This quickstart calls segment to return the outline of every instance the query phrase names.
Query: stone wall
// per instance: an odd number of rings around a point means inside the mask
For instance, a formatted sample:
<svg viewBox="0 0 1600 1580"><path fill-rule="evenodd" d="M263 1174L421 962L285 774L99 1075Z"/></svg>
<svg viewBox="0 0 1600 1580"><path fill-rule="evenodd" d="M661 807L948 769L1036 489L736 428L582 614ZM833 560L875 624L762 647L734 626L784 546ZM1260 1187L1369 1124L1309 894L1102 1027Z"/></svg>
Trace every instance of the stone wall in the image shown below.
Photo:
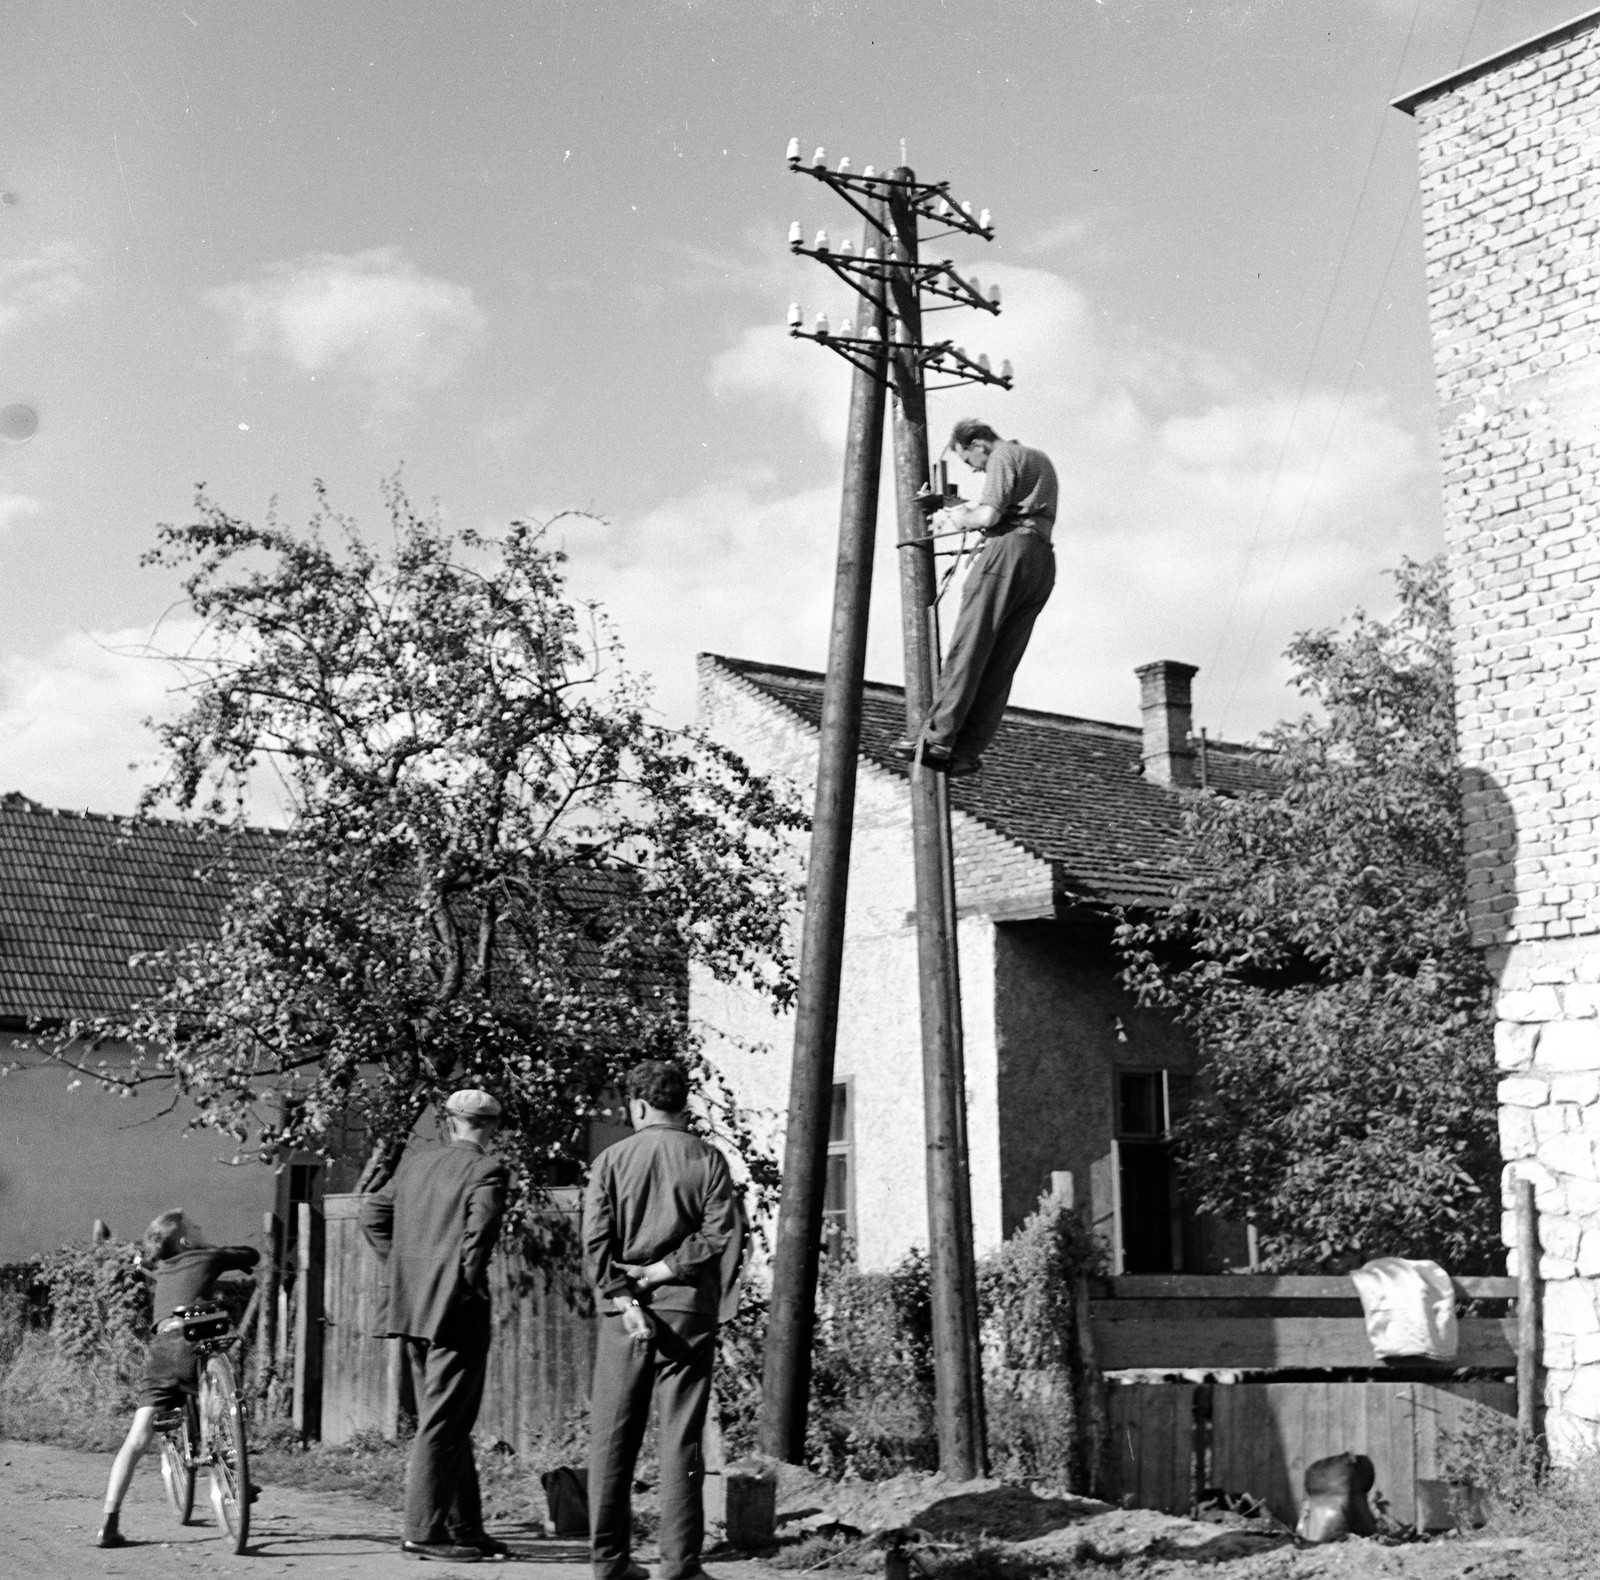
<svg viewBox="0 0 1600 1580"><path fill-rule="evenodd" d="M1546 1303L1547 1422L1553 1445L1564 1455L1600 1441L1600 800L1600 531L1600 255L1600 19L1589 17L1469 69L1402 102L1417 118L1456 658L1457 706L1465 785L1472 927L1499 979L1497 1045L1507 1186L1515 1175L1535 1181ZM1513 1269L1522 1257L1508 1213L1506 1233Z"/></svg>

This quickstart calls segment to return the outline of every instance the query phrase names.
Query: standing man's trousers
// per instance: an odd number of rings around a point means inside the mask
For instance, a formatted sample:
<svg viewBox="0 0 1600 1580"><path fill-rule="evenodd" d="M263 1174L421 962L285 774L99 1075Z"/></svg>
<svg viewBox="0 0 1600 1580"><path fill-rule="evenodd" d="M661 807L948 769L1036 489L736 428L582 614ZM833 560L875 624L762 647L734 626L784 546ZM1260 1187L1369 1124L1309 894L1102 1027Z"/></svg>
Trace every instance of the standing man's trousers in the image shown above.
<svg viewBox="0 0 1600 1580"><path fill-rule="evenodd" d="M479 1334L475 1322L466 1333L447 1335L461 1343L461 1349L416 1338L407 1339L419 1418L409 1457L406 1481L405 1536L408 1541L427 1544L476 1539L483 1533L480 1493L471 1437L484 1390L489 1342L487 1317Z"/></svg>
<svg viewBox="0 0 1600 1580"><path fill-rule="evenodd" d="M969 572L938 688L923 734L925 740L957 757L976 759L988 747L1002 719L1015 673L1026 649L1036 618L1050 596L1055 580L1054 555L1049 543L1030 530L1019 528L988 538Z"/></svg>
<svg viewBox="0 0 1600 1580"><path fill-rule="evenodd" d="M703 1468L700 1447L710 1393L717 1327L714 1315L652 1310L653 1335L649 1341L630 1338L619 1315L608 1312L601 1318L592 1389L590 1432L589 1492L593 1563L596 1580L620 1580L629 1567L631 1550L631 1488L635 1462L646 1431L653 1393L658 1404L661 1515L657 1580L682 1580L699 1572L703 1532Z"/></svg>

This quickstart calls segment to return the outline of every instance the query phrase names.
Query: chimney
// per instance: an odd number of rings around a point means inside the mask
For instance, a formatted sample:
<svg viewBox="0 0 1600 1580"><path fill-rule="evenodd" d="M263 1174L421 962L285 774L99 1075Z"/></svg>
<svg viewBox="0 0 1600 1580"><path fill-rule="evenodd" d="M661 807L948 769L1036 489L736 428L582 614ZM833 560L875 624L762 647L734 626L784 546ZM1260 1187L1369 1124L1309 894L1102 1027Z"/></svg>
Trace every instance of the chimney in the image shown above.
<svg viewBox="0 0 1600 1580"><path fill-rule="evenodd" d="M1190 743L1192 717L1191 682L1198 669L1194 665L1168 660L1138 666L1135 671L1141 686L1142 753L1144 775L1152 781L1169 787L1190 788L1196 786L1195 755Z"/></svg>

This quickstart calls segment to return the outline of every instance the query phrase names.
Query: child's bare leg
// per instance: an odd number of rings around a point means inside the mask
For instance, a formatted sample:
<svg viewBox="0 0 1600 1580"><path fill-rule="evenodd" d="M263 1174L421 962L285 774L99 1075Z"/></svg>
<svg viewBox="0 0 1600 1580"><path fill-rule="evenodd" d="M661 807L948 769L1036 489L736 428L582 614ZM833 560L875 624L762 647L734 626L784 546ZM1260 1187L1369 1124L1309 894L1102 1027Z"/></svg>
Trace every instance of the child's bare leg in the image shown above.
<svg viewBox="0 0 1600 1580"><path fill-rule="evenodd" d="M128 1433L113 1462L103 1510L108 1514L117 1514L126 1494L135 1468L154 1436L153 1423L158 1412L156 1406L140 1406L136 1411Z"/></svg>

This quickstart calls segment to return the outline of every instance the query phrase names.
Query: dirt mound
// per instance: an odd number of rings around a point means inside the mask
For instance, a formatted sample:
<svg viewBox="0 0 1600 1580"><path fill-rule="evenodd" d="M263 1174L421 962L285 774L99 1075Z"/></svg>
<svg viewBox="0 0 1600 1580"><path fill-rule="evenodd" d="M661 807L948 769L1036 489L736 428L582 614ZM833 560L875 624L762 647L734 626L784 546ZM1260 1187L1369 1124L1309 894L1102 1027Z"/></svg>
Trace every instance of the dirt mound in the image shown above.
<svg viewBox="0 0 1600 1580"><path fill-rule="evenodd" d="M1232 1528L1142 1509L1108 1509L1104 1504L1091 1506L1094 1512L1070 1525L1019 1542L1019 1550L1043 1558L1099 1558L1119 1561L1139 1556L1157 1556L1210 1563L1250 1556L1285 1544L1290 1538L1277 1527L1260 1530Z"/></svg>
<svg viewBox="0 0 1600 1580"><path fill-rule="evenodd" d="M936 1474L909 1472L885 1480L832 1482L792 1465L777 1465L777 1509L780 1522L802 1522L815 1526L838 1523L866 1533L911 1526L940 1538L984 1536L1007 1542L1025 1542L1107 1511L1107 1504L1073 1497L1040 1497L1026 1487L994 1480L952 1481Z"/></svg>

